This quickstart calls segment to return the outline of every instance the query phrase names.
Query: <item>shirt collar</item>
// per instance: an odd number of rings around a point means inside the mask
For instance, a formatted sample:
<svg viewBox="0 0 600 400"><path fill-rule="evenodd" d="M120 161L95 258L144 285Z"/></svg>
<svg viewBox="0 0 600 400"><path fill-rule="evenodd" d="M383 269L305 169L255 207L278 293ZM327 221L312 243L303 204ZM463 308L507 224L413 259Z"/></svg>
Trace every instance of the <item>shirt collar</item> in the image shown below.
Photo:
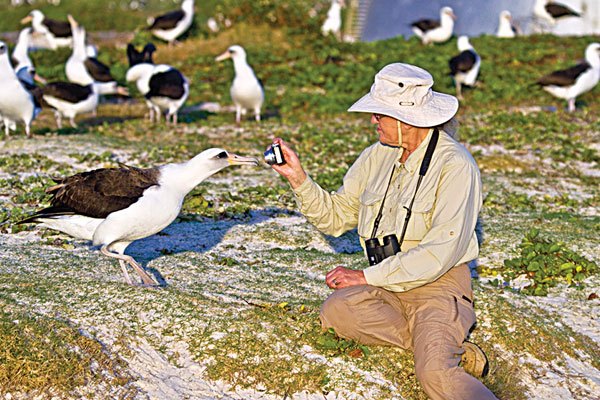
<svg viewBox="0 0 600 400"><path fill-rule="evenodd" d="M429 130L429 131L425 138L415 151L409 155L403 166L409 173L413 173L420 168L421 163L426 151L426 149L432 136L433 128ZM396 165L398 168L403 167L398 158Z"/></svg>

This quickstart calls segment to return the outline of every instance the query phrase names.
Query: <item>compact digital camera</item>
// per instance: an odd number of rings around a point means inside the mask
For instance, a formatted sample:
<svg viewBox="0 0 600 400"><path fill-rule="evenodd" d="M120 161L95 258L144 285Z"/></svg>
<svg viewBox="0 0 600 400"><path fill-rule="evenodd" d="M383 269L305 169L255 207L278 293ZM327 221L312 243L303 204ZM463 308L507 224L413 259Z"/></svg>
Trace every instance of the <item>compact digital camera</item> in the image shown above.
<svg viewBox="0 0 600 400"><path fill-rule="evenodd" d="M365 244L369 265L375 265L379 263L383 260L400 252L400 246L397 238L395 234L391 234L383 237L383 245L380 245L377 238L372 238L365 241Z"/></svg>
<svg viewBox="0 0 600 400"><path fill-rule="evenodd" d="M264 153L264 159L267 164L272 165L281 165L285 164L285 160L282 153L280 145L276 143L273 143L270 148L267 149Z"/></svg>

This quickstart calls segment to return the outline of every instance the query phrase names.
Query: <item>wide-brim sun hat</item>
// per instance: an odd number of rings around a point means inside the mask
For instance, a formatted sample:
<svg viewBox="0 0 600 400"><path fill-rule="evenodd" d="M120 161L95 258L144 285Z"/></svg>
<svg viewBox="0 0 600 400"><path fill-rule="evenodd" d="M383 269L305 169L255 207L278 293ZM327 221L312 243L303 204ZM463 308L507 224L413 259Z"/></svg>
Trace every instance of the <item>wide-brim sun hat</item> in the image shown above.
<svg viewBox="0 0 600 400"><path fill-rule="evenodd" d="M434 82L430 73L423 69L413 65L401 63L394 63L385 66L375 76L370 92L354 103L347 111L352 112L363 112L380 114L392 117L416 127L429 127L441 125L451 119L458 112L459 103L456 97L431 90Z"/></svg>

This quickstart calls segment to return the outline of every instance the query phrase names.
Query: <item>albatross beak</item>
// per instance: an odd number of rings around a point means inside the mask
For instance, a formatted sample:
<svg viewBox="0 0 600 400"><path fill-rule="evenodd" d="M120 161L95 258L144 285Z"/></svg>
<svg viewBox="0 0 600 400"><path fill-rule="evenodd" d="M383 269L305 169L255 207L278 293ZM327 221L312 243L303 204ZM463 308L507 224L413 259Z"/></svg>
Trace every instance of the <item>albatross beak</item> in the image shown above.
<svg viewBox="0 0 600 400"><path fill-rule="evenodd" d="M76 20L69 14L67 17L68 20L71 25L72 28L74 28L78 27L78 24Z"/></svg>
<svg viewBox="0 0 600 400"><path fill-rule="evenodd" d="M248 165L257 166L258 164L258 160L252 157L247 157L241 156L231 153L229 153L228 159L229 165Z"/></svg>
<svg viewBox="0 0 600 400"><path fill-rule="evenodd" d="M21 24L25 24L29 23L33 19L31 15L29 15L25 17L20 21Z"/></svg>
<svg viewBox="0 0 600 400"><path fill-rule="evenodd" d="M225 51L225 52L215 58L215 61L222 61L231 57L231 53L229 51Z"/></svg>

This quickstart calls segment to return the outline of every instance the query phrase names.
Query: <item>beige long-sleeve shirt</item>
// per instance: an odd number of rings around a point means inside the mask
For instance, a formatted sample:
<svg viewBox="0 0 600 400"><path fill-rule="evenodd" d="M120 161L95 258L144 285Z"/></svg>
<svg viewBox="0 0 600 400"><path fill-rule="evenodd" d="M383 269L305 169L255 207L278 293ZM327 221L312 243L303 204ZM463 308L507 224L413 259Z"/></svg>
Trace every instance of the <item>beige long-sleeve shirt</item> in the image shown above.
<svg viewBox="0 0 600 400"><path fill-rule="evenodd" d="M482 193L479 169L469 152L459 143L441 130L439 138L428 170L416 195L401 252L365 269L364 273L367 283L392 291L400 292L424 285L437 279L455 265L475 259L479 251L475 233L475 225L482 202ZM401 235L407 209L414 194L422 160L434 130L430 130L426 138L404 163L399 162L402 150L377 143L364 150L345 175L342 186L335 192L330 193L324 190L309 177L294 191L301 211L322 233L337 236L356 227L364 249L364 240L369 238L395 163L396 167L385 202L381 220L376 235L382 244L382 237L391 234Z"/></svg>

